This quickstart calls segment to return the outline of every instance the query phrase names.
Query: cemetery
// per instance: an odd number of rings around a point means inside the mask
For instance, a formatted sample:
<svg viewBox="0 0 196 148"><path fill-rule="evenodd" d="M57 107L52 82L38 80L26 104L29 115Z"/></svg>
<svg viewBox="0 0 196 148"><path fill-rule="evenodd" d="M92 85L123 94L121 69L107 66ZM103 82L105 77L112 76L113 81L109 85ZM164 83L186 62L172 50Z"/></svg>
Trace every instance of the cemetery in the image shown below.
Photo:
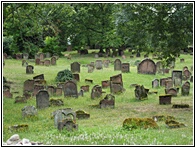
<svg viewBox="0 0 196 148"><path fill-rule="evenodd" d="M136 146L193 146L195 138L194 133L194 93L195 83L193 35L192 23L193 19L193 6L192 2L181 3L131 3L58 3L54 5L43 3L3 3L3 28L2 63L2 145L9 146L70 146Z"/></svg>

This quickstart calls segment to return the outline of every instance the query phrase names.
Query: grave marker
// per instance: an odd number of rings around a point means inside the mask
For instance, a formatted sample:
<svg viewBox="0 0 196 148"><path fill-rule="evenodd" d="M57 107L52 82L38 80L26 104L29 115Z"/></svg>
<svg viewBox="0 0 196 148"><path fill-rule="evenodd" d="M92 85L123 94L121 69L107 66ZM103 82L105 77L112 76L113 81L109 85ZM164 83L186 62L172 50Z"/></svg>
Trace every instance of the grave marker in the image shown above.
<svg viewBox="0 0 196 148"><path fill-rule="evenodd" d="M187 96L189 95L190 88L190 84L187 80L182 86L181 89L181 94L184 96L188 95Z"/></svg>
<svg viewBox="0 0 196 148"><path fill-rule="evenodd" d="M173 88L167 88L169 89L165 89L165 93L168 94L172 95L173 96L177 96L177 89Z"/></svg>
<svg viewBox="0 0 196 148"><path fill-rule="evenodd" d="M121 69L121 60L120 59L116 59L114 62L114 70L116 71L120 71Z"/></svg>
<svg viewBox="0 0 196 148"><path fill-rule="evenodd" d="M158 88L159 86L159 80L158 79L154 79L152 82L152 88Z"/></svg>
<svg viewBox="0 0 196 148"><path fill-rule="evenodd" d="M86 86L82 86L79 88L85 91L83 92L89 92L89 85L84 85Z"/></svg>
<svg viewBox="0 0 196 148"><path fill-rule="evenodd" d="M103 69L102 62L102 60L96 60L95 65L96 69L99 70Z"/></svg>
<svg viewBox="0 0 196 148"><path fill-rule="evenodd" d="M106 81L102 81L102 88L106 88L110 86L110 80L104 80Z"/></svg>
<svg viewBox="0 0 196 148"><path fill-rule="evenodd" d="M31 80L29 79L24 82L24 86L23 91L26 92L24 91L33 92L34 88L34 80Z"/></svg>
<svg viewBox="0 0 196 148"><path fill-rule="evenodd" d="M44 57L45 59L44 53L40 53L39 56L40 60L44 60Z"/></svg>
<svg viewBox="0 0 196 148"><path fill-rule="evenodd" d="M44 60L44 65L46 66L50 66L50 60Z"/></svg>
<svg viewBox="0 0 196 148"><path fill-rule="evenodd" d="M28 65L26 68L26 74L33 74L34 73L33 69L35 68L31 65Z"/></svg>
<svg viewBox="0 0 196 148"><path fill-rule="evenodd" d="M104 99L101 100L99 104L100 106L100 108L104 108L109 107L114 108L115 106L115 97L113 95L109 94L107 94Z"/></svg>
<svg viewBox="0 0 196 148"><path fill-rule="evenodd" d="M50 96L53 96L55 92L55 87L53 86L47 86L47 90Z"/></svg>
<svg viewBox="0 0 196 148"><path fill-rule="evenodd" d="M172 79L174 86L181 86L182 82L182 71L178 70L173 70L172 73Z"/></svg>
<svg viewBox="0 0 196 148"><path fill-rule="evenodd" d="M138 68L137 66L138 73L145 74L156 74L156 66L154 62L155 61L153 61L150 59L144 59L143 61L139 63Z"/></svg>
<svg viewBox="0 0 196 148"><path fill-rule="evenodd" d="M36 58L35 63L35 65L40 65L40 59L38 58Z"/></svg>
<svg viewBox="0 0 196 148"><path fill-rule="evenodd" d="M80 73L80 63L76 62L72 62L74 63L71 63L71 69L72 73Z"/></svg>
<svg viewBox="0 0 196 148"><path fill-rule="evenodd" d="M74 79L79 82L80 81L80 77L79 74L73 74L73 79Z"/></svg>
<svg viewBox="0 0 196 148"><path fill-rule="evenodd" d="M58 96L62 96L62 93L63 89L59 87L57 87L55 91L55 95Z"/></svg>
<svg viewBox="0 0 196 148"><path fill-rule="evenodd" d="M64 88L64 97L74 97L78 98L78 94L77 87L76 83L72 81L67 81L66 83L65 81Z"/></svg>
<svg viewBox="0 0 196 148"><path fill-rule="evenodd" d="M128 63L122 63L121 66L121 71L124 72L130 72L130 64Z"/></svg>
<svg viewBox="0 0 196 148"><path fill-rule="evenodd" d="M44 89L44 85L40 85L38 84L36 85L34 84L33 96L37 96L36 95L40 90Z"/></svg>
<svg viewBox="0 0 196 148"><path fill-rule="evenodd" d="M39 109L45 108L49 107L49 95L48 91L44 90L40 90L36 95L36 107Z"/></svg>
<svg viewBox="0 0 196 148"><path fill-rule="evenodd" d="M101 97L102 93L102 89L101 86L97 85L96 85L92 88L91 95L91 99L93 99Z"/></svg>

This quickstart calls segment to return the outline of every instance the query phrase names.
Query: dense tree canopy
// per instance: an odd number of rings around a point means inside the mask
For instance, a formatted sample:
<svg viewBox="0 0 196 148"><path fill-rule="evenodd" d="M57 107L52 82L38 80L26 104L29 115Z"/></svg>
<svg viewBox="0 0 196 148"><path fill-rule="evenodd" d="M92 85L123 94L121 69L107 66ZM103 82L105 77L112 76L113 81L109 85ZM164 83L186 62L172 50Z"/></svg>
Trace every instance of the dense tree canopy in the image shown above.
<svg viewBox="0 0 196 148"><path fill-rule="evenodd" d="M118 48L122 46L129 47L139 52L144 51L148 53L151 52L156 52L163 55L164 58L172 57L179 53L180 49L186 48L193 43L193 3L11 3L5 2L3 5L3 34L4 48L5 52L10 53L25 52L33 54L39 51L48 51L54 53L59 53L66 50L67 45L72 45L74 49L79 50L89 46L92 48L99 47L101 50L110 47Z"/></svg>

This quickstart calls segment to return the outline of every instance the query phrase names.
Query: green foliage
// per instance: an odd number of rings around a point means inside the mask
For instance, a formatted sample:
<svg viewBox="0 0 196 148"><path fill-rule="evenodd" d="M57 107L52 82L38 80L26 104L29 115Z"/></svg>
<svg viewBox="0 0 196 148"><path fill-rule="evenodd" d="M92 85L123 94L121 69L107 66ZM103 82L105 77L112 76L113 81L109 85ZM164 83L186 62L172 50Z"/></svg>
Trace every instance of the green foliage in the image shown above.
<svg viewBox="0 0 196 148"><path fill-rule="evenodd" d="M66 69L62 71L59 71L56 77L56 82L64 82L68 80L72 80L73 79L73 75L71 71L67 69Z"/></svg>
<svg viewBox="0 0 196 148"><path fill-rule="evenodd" d="M45 39L44 44L45 42L45 46L42 51L43 52L45 53L48 52L52 54L62 55L61 54L58 38L56 37L51 37L47 36Z"/></svg>
<svg viewBox="0 0 196 148"><path fill-rule="evenodd" d="M3 52L8 53L6 54L11 55L13 51L12 52L10 47L13 41L13 38L9 36L5 36L7 37L3 37Z"/></svg>

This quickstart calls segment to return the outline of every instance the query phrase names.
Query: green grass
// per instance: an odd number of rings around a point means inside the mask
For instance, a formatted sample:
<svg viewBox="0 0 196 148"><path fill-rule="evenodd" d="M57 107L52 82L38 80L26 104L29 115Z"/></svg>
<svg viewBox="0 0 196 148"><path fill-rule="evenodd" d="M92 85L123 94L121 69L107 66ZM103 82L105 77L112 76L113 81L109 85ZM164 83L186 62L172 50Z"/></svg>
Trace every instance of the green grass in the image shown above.
<svg viewBox="0 0 196 148"><path fill-rule="evenodd" d="M171 76L171 69L169 74L164 75L160 74L153 75L137 74L137 67L133 65L135 61L144 59L142 54L141 58L129 58L130 53L126 52L126 59L119 58L123 62L128 62L131 64L130 69L130 73L122 73L124 88L127 90L123 93L115 96L115 108L111 109L107 108L103 109L92 108L91 105L98 104L100 100L104 98L106 94L110 93L110 88L102 89L107 92L100 99L91 100L90 93L93 86L97 84L100 85L102 80L109 80L111 76L121 73L120 71L114 71L114 65L110 64L109 68L103 68L103 70L96 70L92 73L88 73L87 67L82 66L95 61L94 54L90 54L88 55L79 55L74 52L70 52L73 58L69 60L63 57L57 60L57 65L48 67L42 66L38 66L33 62L28 63L34 66L34 74L26 74L26 69L22 65L22 61L20 60L9 59L5 60L5 65L3 69L3 74L11 84L11 92L15 92L18 91L20 93L13 93L13 98L21 94L22 96L24 80L31 79L35 76L43 73L48 85L56 85L55 78L58 72L65 69L70 69L70 64L75 61L79 62L81 65L80 80L77 84L79 90L80 86L86 85L84 78L93 79L93 84L90 84L90 91L84 94L84 97L74 98L64 98L64 96L56 97L51 96L50 98L58 98L64 100L64 106L60 107L51 107L44 109L39 109L37 118L31 119L23 119L21 110L24 106L31 105L36 106L36 100L34 96L24 104L14 104L14 99L3 98L3 141L5 141L11 136L16 133L19 134L20 138L27 138L31 141L37 141L42 142L46 145L193 145L193 84L191 83L190 96L181 96L180 92L177 97L172 97L172 104L170 105L159 105L159 95L164 93L164 87L154 88L152 89L151 83L153 79L158 78L158 79ZM122 129L123 121L127 118L133 117L142 118L151 118L155 115L170 115L175 117L177 121L181 122L187 125L186 127L171 129L167 128L164 122L157 122L159 129L138 129L130 131ZM70 132L65 131L59 132L54 126L54 120L52 119L50 114L54 111L61 108L66 108L71 107L74 111L81 109L90 114L90 119L84 120L77 120L78 127L78 131ZM139 101L135 99L134 91L135 87L130 87L130 84L136 84L143 84L145 88L158 91L158 94L154 94L148 95L148 99L143 101ZM183 66L188 66L189 70L193 63L193 57L190 55L182 55L176 59L176 65L175 70L182 70ZM24 131L12 132L8 130L8 127L16 124L28 124L29 128L28 131ZM191 108L185 109L173 109L172 105L177 103L182 103L189 104ZM180 63L180 58L185 58L185 63ZM113 61L117 58L106 58L112 61ZM105 58L97 58L101 60L105 60Z"/></svg>

